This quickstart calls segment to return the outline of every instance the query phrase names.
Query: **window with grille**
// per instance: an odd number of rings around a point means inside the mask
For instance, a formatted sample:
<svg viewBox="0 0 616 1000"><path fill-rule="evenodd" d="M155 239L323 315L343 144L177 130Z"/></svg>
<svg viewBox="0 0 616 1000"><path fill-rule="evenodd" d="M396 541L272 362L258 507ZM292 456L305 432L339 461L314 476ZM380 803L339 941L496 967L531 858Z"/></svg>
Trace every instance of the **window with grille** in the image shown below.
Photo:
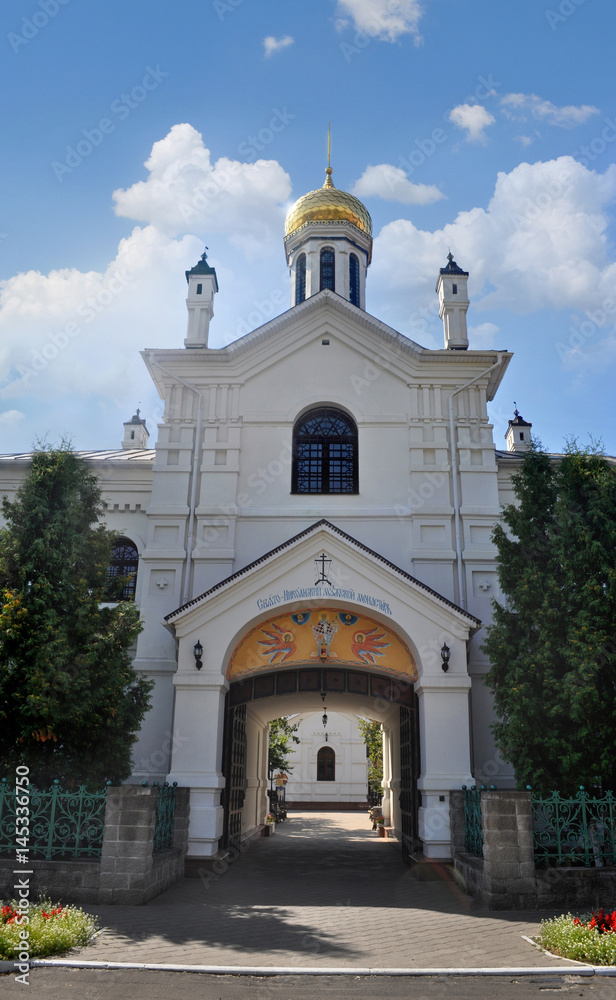
<svg viewBox="0 0 616 1000"><path fill-rule="evenodd" d="M359 261L357 255L352 253L349 259L349 276L350 298L351 303L358 307L360 306L360 280Z"/></svg>
<svg viewBox="0 0 616 1000"><path fill-rule="evenodd" d="M322 748L318 751L317 758L317 781L335 781L335 752L331 747L327 746Z"/></svg>
<svg viewBox="0 0 616 1000"><path fill-rule="evenodd" d="M327 289L335 291L335 257L334 250L330 248L325 248L321 251L320 258L320 290Z"/></svg>
<svg viewBox="0 0 616 1000"><path fill-rule="evenodd" d="M297 258L296 267L295 300L296 305L304 301L306 297L306 255L303 253Z"/></svg>
<svg viewBox="0 0 616 1000"><path fill-rule="evenodd" d="M356 424L350 416L335 408L323 407L308 412L299 419L294 429L293 452L292 492L302 494L358 494L358 444Z"/></svg>
<svg viewBox="0 0 616 1000"><path fill-rule="evenodd" d="M134 600L138 565L138 554L136 546L129 538L121 537L117 541L114 547L111 560L107 574L107 601Z"/></svg>

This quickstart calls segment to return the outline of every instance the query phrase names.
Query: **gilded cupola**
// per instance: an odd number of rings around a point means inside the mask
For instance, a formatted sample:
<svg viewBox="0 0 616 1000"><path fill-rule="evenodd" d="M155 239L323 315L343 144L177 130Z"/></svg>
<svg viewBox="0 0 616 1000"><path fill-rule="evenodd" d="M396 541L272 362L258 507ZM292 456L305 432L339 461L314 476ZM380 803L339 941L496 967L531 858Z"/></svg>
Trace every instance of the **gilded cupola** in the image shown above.
<svg viewBox="0 0 616 1000"><path fill-rule="evenodd" d="M307 223L323 221L328 222L344 221L349 223L368 236L372 236L372 222L369 212L358 198L335 187L332 180L332 169L329 165L326 169L326 179L322 187L309 192L298 199L288 212L285 222L285 237L290 236Z"/></svg>
<svg viewBox="0 0 616 1000"><path fill-rule="evenodd" d="M369 212L358 198L334 186L329 156L324 187L309 192L298 199L288 212L285 222L285 252L291 275L291 305L295 306L321 291L328 290L340 295L359 308L365 309L365 289L366 271L371 261L372 247L372 222Z"/></svg>

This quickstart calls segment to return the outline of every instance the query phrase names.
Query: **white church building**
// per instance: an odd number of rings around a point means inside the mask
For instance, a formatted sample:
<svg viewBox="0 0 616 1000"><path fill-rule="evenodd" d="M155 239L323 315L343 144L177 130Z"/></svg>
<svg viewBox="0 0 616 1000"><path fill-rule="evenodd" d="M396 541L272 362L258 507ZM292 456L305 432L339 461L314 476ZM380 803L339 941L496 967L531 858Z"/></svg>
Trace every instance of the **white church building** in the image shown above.
<svg viewBox="0 0 616 1000"><path fill-rule="evenodd" d="M286 218L284 244L290 274L291 304L286 312L226 347L212 350L207 340L219 283L205 255L187 274L187 338L174 349L146 348L142 356L165 407L154 448L140 413L126 422L121 450L83 453L100 477L109 526L121 535L113 571L134 574L125 596L136 600L144 622L133 665L156 683L134 756L133 782L167 780L190 788L189 858L204 859L260 830L268 809L268 721L296 713L318 721L325 697L329 712L378 720L384 731L384 812L406 852L420 850L433 859L450 857L448 791L478 781L512 788L511 772L496 754L489 729L493 709L482 678L489 666L480 648L491 600L499 595L492 531L502 504L511 501L510 476L529 440L530 426L517 413L510 423L505 450L496 449L486 404L494 399L512 354L473 348L467 337L467 274L449 254L435 280L444 332L443 349L428 351L365 310L366 279L372 252L371 216L359 199L334 187L329 166L323 186L298 199ZM0 456L0 491L11 496L24 474L28 455Z"/></svg>
<svg viewBox="0 0 616 1000"><path fill-rule="evenodd" d="M324 692L322 711L293 715L289 721L298 727L294 735L300 743L290 742L289 767L284 788L286 805L289 809L304 810L367 810L369 762L364 741L360 733L357 714L330 711L326 703L328 694Z"/></svg>

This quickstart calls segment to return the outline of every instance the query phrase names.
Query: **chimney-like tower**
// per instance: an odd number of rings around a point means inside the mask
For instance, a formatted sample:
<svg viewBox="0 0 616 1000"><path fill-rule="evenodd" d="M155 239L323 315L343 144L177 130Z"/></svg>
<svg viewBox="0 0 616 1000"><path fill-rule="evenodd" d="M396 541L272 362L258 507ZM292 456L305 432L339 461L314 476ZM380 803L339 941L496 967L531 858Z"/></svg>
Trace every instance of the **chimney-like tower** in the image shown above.
<svg viewBox="0 0 616 1000"><path fill-rule="evenodd" d="M514 418L508 421L508 429L505 436L508 452L524 452L529 449L531 441L531 431L532 424L525 421L516 408L514 411Z"/></svg>
<svg viewBox="0 0 616 1000"><path fill-rule="evenodd" d="M149 436L145 420L140 417L140 411L138 408L130 421L124 422L124 437L122 443L122 450L142 450L146 449Z"/></svg>
<svg viewBox="0 0 616 1000"><path fill-rule="evenodd" d="M453 255L449 251L447 267L440 269L436 286L436 290L439 296L439 316L443 320L444 330L445 348L453 350L465 350L469 347L466 320L466 314L469 304L467 288L467 283L469 272L462 270L454 260Z"/></svg>
<svg viewBox="0 0 616 1000"><path fill-rule="evenodd" d="M213 305L214 296L218 289L216 272L207 262L205 250L200 260L192 269L185 272L188 288L188 293L186 301L188 312L187 334L184 343L186 348L205 348L208 344L209 327L210 321L214 314Z"/></svg>

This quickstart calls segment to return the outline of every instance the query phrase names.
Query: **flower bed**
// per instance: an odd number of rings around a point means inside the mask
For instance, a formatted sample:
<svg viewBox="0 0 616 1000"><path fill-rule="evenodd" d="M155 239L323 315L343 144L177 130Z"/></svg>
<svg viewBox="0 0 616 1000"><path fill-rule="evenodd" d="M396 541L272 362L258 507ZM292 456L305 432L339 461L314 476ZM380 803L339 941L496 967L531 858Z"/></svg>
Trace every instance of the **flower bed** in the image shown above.
<svg viewBox="0 0 616 1000"><path fill-rule="evenodd" d="M596 965L616 965L616 910L610 914L601 909L593 914L586 922L569 914L552 919L542 921L540 934L536 940L539 945L554 954L567 958Z"/></svg>
<svg viewBox="0 0 616 1000"><path fill-rule="evenodd" d="M97 918L86 913L80 907L55 905L48 899L42 899L36 904L31 906L23 915L14 900L0 907L0 960L12 960L21 952L28 952L31 958L60 954L75 946L88 944L97 928Z"/></svg>

